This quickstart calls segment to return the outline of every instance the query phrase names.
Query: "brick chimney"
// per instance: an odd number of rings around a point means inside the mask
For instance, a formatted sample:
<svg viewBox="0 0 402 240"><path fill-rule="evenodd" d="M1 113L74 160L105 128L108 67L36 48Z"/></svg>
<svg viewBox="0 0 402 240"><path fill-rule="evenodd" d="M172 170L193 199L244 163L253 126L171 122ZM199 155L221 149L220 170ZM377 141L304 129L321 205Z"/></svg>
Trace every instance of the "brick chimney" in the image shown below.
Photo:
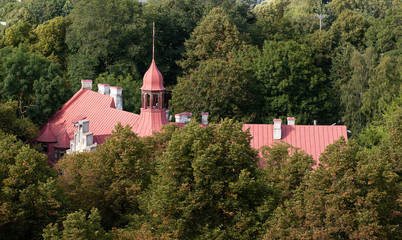
<svg viewBox="0 0 402 240"><path fill-rule="evenodd" d="M295 118L293 117L287 117L287 125L295 125Z"/></svg>
<svg viewBox="0 0 402 240"><path fill-rule="evenodd" d="M202 118L201 123L204 125L208 125L208 119L209 113L207 112L203 112L202 114Z"/></svg>
<svg viewBox="0 0 402 240"><path fill-rule="evenodd" d="M274 126L273 130L274 140L280 140L281 138L281 126L282 120L280 119L274 119Z"/></svg>
<svg viewBox="0 0 402 240"><path fill-rule="evenodd" d="M110 95L110 86L111 85L105 84L100 83L99 85L98 83L98 93L100 93L106 95Z"/></svg>
<svg viewBox="0 0 402 240"><path fill-rule="evenodd" d="M92 90L92 80L81 80L82 86L81 88L85 89Z"/></svg>
<svg viewBox="0 0 402 240"><path fill-rule="evenodd" d="M110 86L110 96L114 98L115 108L121 110L122 110L123 106L122 89L121 87L114 86Z"/></svg>

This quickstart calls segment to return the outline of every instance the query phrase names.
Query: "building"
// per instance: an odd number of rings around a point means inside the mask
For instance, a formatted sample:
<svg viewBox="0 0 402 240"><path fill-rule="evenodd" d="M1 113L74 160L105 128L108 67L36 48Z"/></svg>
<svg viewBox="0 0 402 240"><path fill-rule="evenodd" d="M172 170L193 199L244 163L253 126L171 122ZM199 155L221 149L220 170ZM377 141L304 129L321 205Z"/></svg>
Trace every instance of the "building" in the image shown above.
<svg viewBox="0 0 402 240"><path fill-rule="evenodd" d="M92 91L92 80L82 80L82 88L56 112L40 130L40 136L36 139L43 147L44 151L48 156L51 165L66 153L88 151L95 151L96 147L104 142L106 137L110 136L115 126L119 122L123 125L130 125L135 133L139 136L149 136L155 131L160 131L162 126L169 123L167 105L165 101L165 89L163 83L163 78L153 59L150 67L143 77L143 84L141 88L142 96L142 107L139 115L122 110L123 103L122 94L122 88L105 84L98 84L98 92ZM285 126L280 119L275 119L273 124L243 124L243 130L249 130L253 138L251 142L252 146L257 149L264 145L270 145L276 141L284 141L296 147L303 149L317 160L326 147L342 136L347 138L346 126L297 125L294 118L289 117ZM175 115L176 124L183 127L192 117L191 113L186 112ZM208 125L208 113L202 113L201 125Z"/></svg>

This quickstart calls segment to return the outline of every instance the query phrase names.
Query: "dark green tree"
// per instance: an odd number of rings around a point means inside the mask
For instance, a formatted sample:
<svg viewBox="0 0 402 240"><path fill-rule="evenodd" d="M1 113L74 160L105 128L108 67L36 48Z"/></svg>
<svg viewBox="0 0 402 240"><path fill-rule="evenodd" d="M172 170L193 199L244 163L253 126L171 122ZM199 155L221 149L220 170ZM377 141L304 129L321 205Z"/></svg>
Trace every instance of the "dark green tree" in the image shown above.
<svg viewBox="0 0 402 240"><path fill-rule="evenodd" d="M358 134L366 125L367 121L367 117L362 111L363 101L363 97L364 93L368 90L369 86L369 79L373 77L374 75L376 56L373 48L369 48L362 54L355 50L351 57L350 63L350 67L352 70L352 74L349 80L345 83L340 86L340 99L343 110L342 117L342 121L346 124L353 134Z"/></svg>
<svg viewBox="0 0 402 240"><path fill-rule="evenodd" d="M349 43L361 50L364 48L365 42L365 34L369 26L368 22L362 15L352 11L353 10L344 10L333 23L329 30L329 34L330 38L333 42L334 47L340 46L346 43Z"/></svg>
<svg viewBox="0 0 402 240"><path fill-rule="evenodd" d="M80 1L72 11L69 17L72 22L67 33L66 40L71 54L68 60L68 72L75 87L78 87L78 80L85 79L95 79L100 73L107 72L118 75L123 69L135 76L136 68L135 60L138 56L140 42L144 27L144 20L141 15L142 5L136 1L124 0L94 0L92 1Z"/></svg>
<svg viewBox="0 0 402 240"><path fill-rule="evenodd" d="M267 123L271 123L274 118L290 116L295 116L300 124L308 124L316 119L322 122L328 122L332 121L331 110L333 104L331 100L332 96L327 85L325 76L321 70L314 65L311 48L304 44L299 44L294 41L271 41L265 43L260 55L256 61L256 67L257 81L262 83L261 93L264 98L261 109L259 113L260 122Z"/></svg>
<svg viewBox="0 0 402 240"><path fill-rule="evenodd" d="M222 118L228 117L247 122L253 121L257 113L254 112L259 105L256 100L258 96L256 88L257 84L253 80L254 73L251 68L247 70L246 64L252 64L253 60L247 51L254 52L254 57L257 50L251 47L246 50L238 52L233 58L227 60L217 59L206 60L199 63L198 69L188 71L188 76L177 79L178 83L172 93L172 99L169 103L171 110L176 113L188 111L192 112L195 118L200 119L202 112L209 112L212 121L218 122Z"/></svg>
<svg viewBox="0 0 402 240"><path fill-rule="evenodd" d="M229 53L240 49L242 42L240 38L240 33L235 25L231 21L229 17L223 8L218 7L213 9L202 21L195 29L188 40L185 42L186 50L183 56L184 58L179 64L186 70L196 68L201 61L213 59L217 58L222 59L227 59Z"/></svg>
<svg viewBox="0 0 402 240"><path fill-rule="evenodd" d="M3 100L14 100L18 102L18 112L21 118L28 117L38 124L49 117L64 103L69 95L69 87L66 82L62 79L62 75L59 65L48 60L34 53L29 53L27 47L20 47L13 49L9 47L0 51L1 70L0 77L0 90Z"/></svg>
<svg viewBox="0 0 402 240"><path fill-rule="evenodd" d="M262 226L259 217L260 207L269 213L269 206L264 205L272 199L272 189L263 176L261 170L257 165L257 152L250 145L251 138L249 133L243 131L241 124L235 123L231 120L224 120L218 125L211 125L205 128L200 127L196 122L192 122L180 131L175 131L165 153L159 160L157 175L153 180L153 186L149 191L149 197L145 197L143 201L151 215L151 221L157 233L174 238L189 239L254 239L260 236Z"/></svg>

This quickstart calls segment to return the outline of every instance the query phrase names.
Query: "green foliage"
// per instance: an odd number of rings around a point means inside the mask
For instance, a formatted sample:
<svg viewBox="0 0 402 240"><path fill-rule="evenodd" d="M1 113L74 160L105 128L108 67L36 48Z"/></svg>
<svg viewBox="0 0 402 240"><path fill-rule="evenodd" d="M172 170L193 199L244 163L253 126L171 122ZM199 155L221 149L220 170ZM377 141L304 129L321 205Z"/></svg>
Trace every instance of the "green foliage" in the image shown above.
<svg viewBox="0 0 402 240"><path fill-rule="evenodd" d="M174 238L222 239L247 239L259 237L261 226L258 215L258 209L270 200L272 190L263 177L257 166L257 153L250 145L250 134L243 131L241 125L229 120L223 120L220 125L211 125L201 129L197 123L192 122L180 131L175 131L166 151L159 160L157 175L153 180L153 186L150 190L149 196L143 200L151 214L153 225L158 226L157 233Z"/></svg>
<svg viewBox="0 0 402 240"><path fill-rule="evenodd" d="M17 118L17 101L9 101L4 103L0 102L0 130L5 133L16 135L20 140L24 141L28 141L32 140L39 134L39 130L36 125L35 125L27 118L23 119Z"/></svg>
<svg viewBox="0 0 402 240"><path fill-rule="evenodd" d="M34 32L37 38L37 42L30 47L35 52L37 52L49 59L55 62L60 62L64 67L67 55L67 46L65 42L66 32L68 27L71 23L68 19L61 17L56 17L39 25L35 28Z"/></svg>
<svg viewBox="0 0 402 240"><path fill-rule="evenodd" d="M256 12L257 20L254 26L255 28L253 35L254 41L256 41L259 46L262 46L265 40L283 41L292 39L296 40L301 33L297 31L289 18L285 16L285 9L288 4L286 1L276 1L270 3L258 5L254 10Z"/></svg>
<svg viewBox="0 0 402 240"><path fill-rule="evenodd" d="M333 46L339 46L344 44L349 43L359 49L362 49L364 45L364 40L365 34L369 26L368 21L361 15L357 13L350 10L344 10L334 22L331 27L329 31L330 38L333 42Z"/></svg>
<svg viewBox="0 0 402 240"><path fill-rule="evenodd" d="M64 193L56 183L54 179L57 175L56 171L48 166L46 156L24 145L11 135L0 133L1 171L0 175L1 179L0 210L0 237L8 236L8 239L40 239L40 235L43 228L48 224L55 221L65 213L67 203Z"/></svg>
<svg viewBox="0 0 402 240"><path fill-rule="evenodd" d="M150 160L150 153L138 137L132 132L130 126L122 127L119 123L111 137L97 149L97 152L84 153L68 155L59 161L55 168L63 170L63 175L58 178L60 184L72 198L72 202L76 209L82 209L87 212L93 207L98 208L103 220L102 225L109 230L112 227L121 227L127 224L127 220L128 214L136 214L140 213L138 201L139 194L150 184L150 177L154 170L153 164Z"/></svg>
<svg viewBox="0 0 402 240"><path fill-rule="evenodd" d="M351 57L350 63L350 67L352 70L352 74L349 81L342 85L340 89L340 97L341 103L344 109L342 121L345 122L349 129L354 133L360 132L360 130L364 128L367 122L366 116L362 113L361 109L363 105L363 95L367 90L369 86L369 79L373 76L374 72L376 57L374 52L372 48L368 48L364 54L361 53L355 50Z"/></svg>
<svg viewBox="0 0 402 240"><path fill-rule="evenodd" d="M367 31L366 37L368 46L373 46L378 52L393 55L400 56L401 47L402 39L402 26L400 22L402 21L402 5L394 7L387 11L386 17L376 19L373 24Z"/></svg>
<svg viewBox="0 0 402 240"><path fill-rule="evenodd" d="M313 170L312 168L315 163L311 155L307 155L303 150L294 147L289 144L282 142L275 142L271 147L265 146L261 147L260 152L262 156L262 162L264 162L264 170L267 174L267 179L271 182L275 183L276 187L281 191L281 195L284 200L292 197L295 189L302 183L304 176Z"/></svg>
<svg viewBox="0 0 402 240"><path fill-rule="evenodd" d="M180 62L180 65L187 70L198 66L199 62L218 58L221 59L227 59L229 53L236 51L242 44L240 38L240 34L235 25L231 21L229 17L223 8L218 7L211 10L211 11L194 30L189 39L185 42L186 50L184 54L184 60Z"/></svg>
<svg viewBox="0 0 402 240"><path fill-rule="evenodd" d="M136 71L136 67L133 61L138 55L140 41L144 27L144 20L141 15L141 4L135 1L125 0L96 0L92 1L79 1L69 16L72 22L67 33L66 41L72 54L69 56L68 71L73 82L77 82L82 79L93 79L101 73L108 71L114 74L119 75L122 68L131 73Z"/></svg>
<svg viewBox="0 0 402 240"><path fill-rule="evenodd" d="M135 79L138 79L138 74L134 73L135 75L121 73L123 74L117 76L113 74L104 73L99 75L94 82L94 84L103 83L108 84L111 86L118 86L123 88L123 102L124 100L123 108L124 110L136 113L140 113L141 103L141 92L140 88L142 85L142 83ZM97 87L94 86L95 92Z"/></svg>
<svg viewBox="0 0 402 240"><path fill-rule="evenodd" d="M58 224L49 224L43 231L43 239L48 240L64 240L68 239L87 240L110 239L103 228L101 226L101 217L98 210L96 208L92 208L88 216L84 211L80 210L73 213L68 214L66 218L63 222L63 230L59 232L59 228Z"/></svg>
<svg viewBox="0 0 402 240"><path fill-rule="evenodd" d="M2 73L0 75L0 89L3 100L14 100L18 102L18 112L21 118L28 117L38 124L49 117L65 102L70 93L67 85L62 78L59 65L52 62L36 54L28 52L27 48L23 47L19 47L14 49L6 48L0 50L0 57Z"/></svg>
<svg viewBox="0 0 402 240"><path fill-rule="evenodd" d="M2 41L1 45L6 46L17 47L21 44L27 46L29 46L29 44L33 43L35 38L33 31L33 26L31 23L24 21L19 21L19 22L13 25L5 30L5 35Z"/></svg>
<svg viewBox="0 0 402 240"><path fill-rule="evenodd" d="M173 99L169 102L172 110L177 113L187 111L191 111L198 120L203 112L209 112L211 122L216 122L223 118L228 117L247 122L252 121L255 116L253 110L256 110L258 103L253 100L257 97L253 93L257 92L252 84L254 73L245 67L246 57L239 55L244 54L249 54L246 52L238 52L234 57L227 60L215 59L200 62L198 68L189 71L188 76L178 79L178 83L172 93ZM247 59L248 63L252 64L253 59ZM251 48L245 48L251 52Z"/></svg>
<svg viewBox="0 0 402 240"><path fill-rule="evenodd" d="M322 122L331 121L330 111L332 106L330 91L326 84L325 76L320 69L315 66L311 57L312 53L311 49L307 46L303 44L299 44L293 41L272 41L265 43L260 55L256 61L256 70L257 80L262 83L261 93L264 98L260 113L260 122L267 123L271 123L274 118L290 116L295 116L300 124L306 124L311 123L314 119L318 119Z"/></svg>

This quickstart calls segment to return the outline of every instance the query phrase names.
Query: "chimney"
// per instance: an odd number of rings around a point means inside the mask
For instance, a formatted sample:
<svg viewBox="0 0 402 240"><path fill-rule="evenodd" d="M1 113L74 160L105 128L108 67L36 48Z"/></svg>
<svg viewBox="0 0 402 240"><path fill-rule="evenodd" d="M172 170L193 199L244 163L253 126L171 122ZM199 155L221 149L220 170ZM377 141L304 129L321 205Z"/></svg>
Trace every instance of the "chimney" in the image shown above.
<svg viewBox="0 0 402 240"><path fill-rule="evenodd" d="M295 125L295 118L293 117L287 117L287 125Z"/></svg>
<svg viewBox="0 0 402 240"><path fill-rule="evenodd" d="M106 95L110 95L110 86L111 85L105 84L100 83L99 85L98 83L98 93L100 93Z"/></svg>
<svg viewBox="0 0 402 240"><path fill-rule="evenodd" d="M313 125L317 125L317 120L313 120Z"/></svg>
<svg viewBox="0 0 402 240"><path fill-rule="evenodd" d="M81 80L82 86L81 88L84 89L92 90L92 80Z"/></svg>
<svg viewBox="0 0 402 240"><path fill-rule="evenodd" d="M110 96L114 98L115 108L121 110L122 110L123 105L122 92L122 88L120 87L114 86L110 86Z"/></svg>
<svg viewBox="0 0 402 240"><path fill-rule="evenodd" d="M204 125L208 125L208 116L209 116L208 112L203 112L202 114L202 118L201 123Z"/></svg>
<svg viewBox="0 0 402 240"><path fill-rule="evenodd" d="M188 124L190 121L192 117L192 113L186 112L182 112L184 113L180 113L175 115L176 123L181 123Z"/></svg>
<svg viewBox="0 0 402 240"><path fill-rule="evenodd" d="M280 119L274 119L274 128L273 130L274 140L280 140L281 138L281 124L282 120Z"/></svg>

